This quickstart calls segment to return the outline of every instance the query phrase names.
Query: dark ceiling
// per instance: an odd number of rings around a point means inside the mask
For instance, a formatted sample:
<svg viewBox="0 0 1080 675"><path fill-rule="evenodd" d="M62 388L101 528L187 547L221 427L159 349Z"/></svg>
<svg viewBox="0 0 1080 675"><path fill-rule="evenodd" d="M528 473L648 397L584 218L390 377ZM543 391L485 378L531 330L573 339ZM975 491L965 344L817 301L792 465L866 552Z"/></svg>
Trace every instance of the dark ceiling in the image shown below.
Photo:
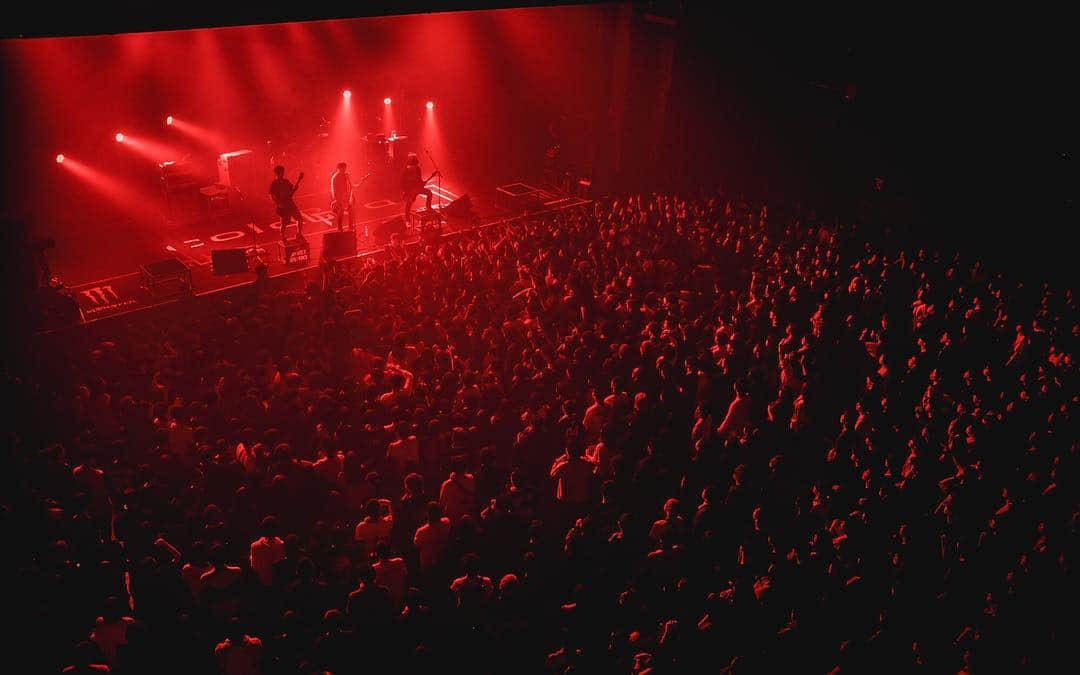
<svg viewBox="0 0 1080 675"><path fill-rule="evenodd" d="M0 27L0 37L5 38L109 34L272 23L433 12L578 4L547 0L488 1L444 0L370 0L347 2L340 0L305 0L288 3L274 3L228 0L213 2L202 0L129 0L121 2L94 2L65 5L61 11L35 12L32 3L16 3Z"/></svg>

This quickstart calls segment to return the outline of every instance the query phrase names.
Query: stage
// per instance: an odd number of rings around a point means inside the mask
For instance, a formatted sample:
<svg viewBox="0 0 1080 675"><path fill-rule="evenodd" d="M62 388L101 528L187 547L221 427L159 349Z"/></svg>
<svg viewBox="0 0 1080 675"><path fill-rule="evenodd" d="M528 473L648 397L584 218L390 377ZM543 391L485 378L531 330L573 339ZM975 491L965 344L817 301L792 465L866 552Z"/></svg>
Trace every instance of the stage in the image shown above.
<svg viewBox="0 0 1080 675"><path fill-rule="evenodd" d="M206 295L249 283L256 278L254 257L249 258L246 271L216 275L212 262L213 252L228 249L256 250L271 278L316 268L323 254L325 234L337 231L324 194L311 192L295 197L305 220L303 234L310 248L307 260L286 263L282 255L279 219L270 215L252 219L233 213L206 216L183 223L145 224L118 223L115 230L98 232L98 236L57 240L57 247L48 254L52 273L72 291L86 323L171 302L182 296L148 291L140 267L175 259L190 271L191 295ZM393 232L399 233L407 246L420 240L420 233L413 228L401 230L403 204L387 195L374 198L369 194L357 200L353 231L356 238L356 254L336 258L371 256L385 249ZM521 214L522 210L504 204L496 188L466 191L460 186L447 182L429 185L433 192L433 210L445 209L466 194L473 208L466 214L445 215L438 233L447 236ZM533 205L547 211L587 203L587 199L561 194L549 189L539 189ZM419 198L413 208L419 217L425 215L424 201ZM287 228L288 239L296 238L295 224Z"/></svg>

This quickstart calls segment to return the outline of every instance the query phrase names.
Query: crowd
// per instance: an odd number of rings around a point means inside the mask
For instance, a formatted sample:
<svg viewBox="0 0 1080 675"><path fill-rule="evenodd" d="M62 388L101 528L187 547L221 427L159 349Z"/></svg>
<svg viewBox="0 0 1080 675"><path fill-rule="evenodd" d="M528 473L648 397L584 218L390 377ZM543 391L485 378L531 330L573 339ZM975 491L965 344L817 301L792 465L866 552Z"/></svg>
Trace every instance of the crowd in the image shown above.
<svg viewBox="0 0 1080 675"><path fill-rule="evenodd" d="M381 259L326 264L300 288L263 282L222 295L45 337L5 382L11 410L3 511L11 582L24 600L12 611L14 650L50 672L179 673L509 672L566 673L771 672L1048 672L1071 655L1077 522L1075 346L1078 328L1072 290L1006 277L958 254L906 249L857 224L822 219L808 209L780 212L715 193L634 196L496 225L411 249L396 243Z"/></svg>

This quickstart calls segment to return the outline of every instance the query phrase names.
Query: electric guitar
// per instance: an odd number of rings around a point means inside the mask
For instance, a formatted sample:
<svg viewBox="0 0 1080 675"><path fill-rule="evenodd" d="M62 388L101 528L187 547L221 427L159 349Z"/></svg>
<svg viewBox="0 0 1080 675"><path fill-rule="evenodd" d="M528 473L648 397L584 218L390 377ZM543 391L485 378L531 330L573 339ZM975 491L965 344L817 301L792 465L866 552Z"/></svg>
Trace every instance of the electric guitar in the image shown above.
<svg viewBox="0 0 1080 675"><path fill-rule="evenodd" d="M350 183L350 192L348 202L350 205L353 200L352 190L354 190L362 185L374 175L374 172L368 172L367 174L360 178L359 182L355 183ZM331 199L331 210L336 211L339 205L338 199Z"/></svg>
<svg viewBox="0 0 1080 675"><path fill-rule="evenodd" d="M437 176L441 176L441 172L435 170L427 179L423 179L422 182L416 183L408 183L403 176L402 186L403 194L406 196L416 194L426 186L431 180Z"/></svg>
<svg viewBox="0 0 1080 675"><path fill-rule="evenodd" d="M287 195L283 194L271 194L278 210L296 208L292 198L298 189L304 177L304 173L301 170L295 183L291 185L291 190Z"/></svg>
<svg viewBox="0 0 1080 675"><path fill-rule="evenodd" d="M359 182L352 185L354 189L359 187L374 175L374 172L370 172L360 178Z"/></svg>
<svg viewBox="0 0 1080 675"><path fill-rule="evenodd" d="M441 172L435 169L428 178L423 181L421 187L425 187L432 179L438 176L441 176Z"/></svg>

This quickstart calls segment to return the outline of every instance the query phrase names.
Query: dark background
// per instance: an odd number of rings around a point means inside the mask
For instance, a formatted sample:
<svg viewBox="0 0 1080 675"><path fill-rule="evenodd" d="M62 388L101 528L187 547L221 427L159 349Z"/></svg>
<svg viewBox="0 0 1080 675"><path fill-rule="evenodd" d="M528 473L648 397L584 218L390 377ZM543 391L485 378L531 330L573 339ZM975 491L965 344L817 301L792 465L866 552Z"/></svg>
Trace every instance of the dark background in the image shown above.
<svg viewBox="0 0 1080 675"><path fill-rule="evenodd" d="M574 110L572 96L553 105L546 91L521 72L523 92L510 114L520 118L525 110L535 110L534 128L568 109L589 146L576 152L589 161L599 189L614 190L642 185L679 186L713 180L757 194L795 197L841 211L869 195L875 175L886 179L894 210L920 242L953 246L1046 274L1068 273L1070 226L1075 221L1072 193L1073 134L1066 134L1066 120L1073 120L1071 62L1064 15L1047 12L1009 13L984 7L972 14L894 5L858 9L715 9L696 3L658 2L603 8L603 41L565 79L593 83L588 110ZM108 3L72 7L45 17L16 14L3 22L4 38L96 34L469 9L547 5L559 3L372 2L351 4L313 1L276 7L246 3ZM509 153L505 142L487 150L472 142L490 164ZM9 116L20 103L10 99L11 83L5 74L5 109ZM508 59L499 77L512 79L521 64ZM542 131L523 141L531 153L544 140Z"/></svg>

